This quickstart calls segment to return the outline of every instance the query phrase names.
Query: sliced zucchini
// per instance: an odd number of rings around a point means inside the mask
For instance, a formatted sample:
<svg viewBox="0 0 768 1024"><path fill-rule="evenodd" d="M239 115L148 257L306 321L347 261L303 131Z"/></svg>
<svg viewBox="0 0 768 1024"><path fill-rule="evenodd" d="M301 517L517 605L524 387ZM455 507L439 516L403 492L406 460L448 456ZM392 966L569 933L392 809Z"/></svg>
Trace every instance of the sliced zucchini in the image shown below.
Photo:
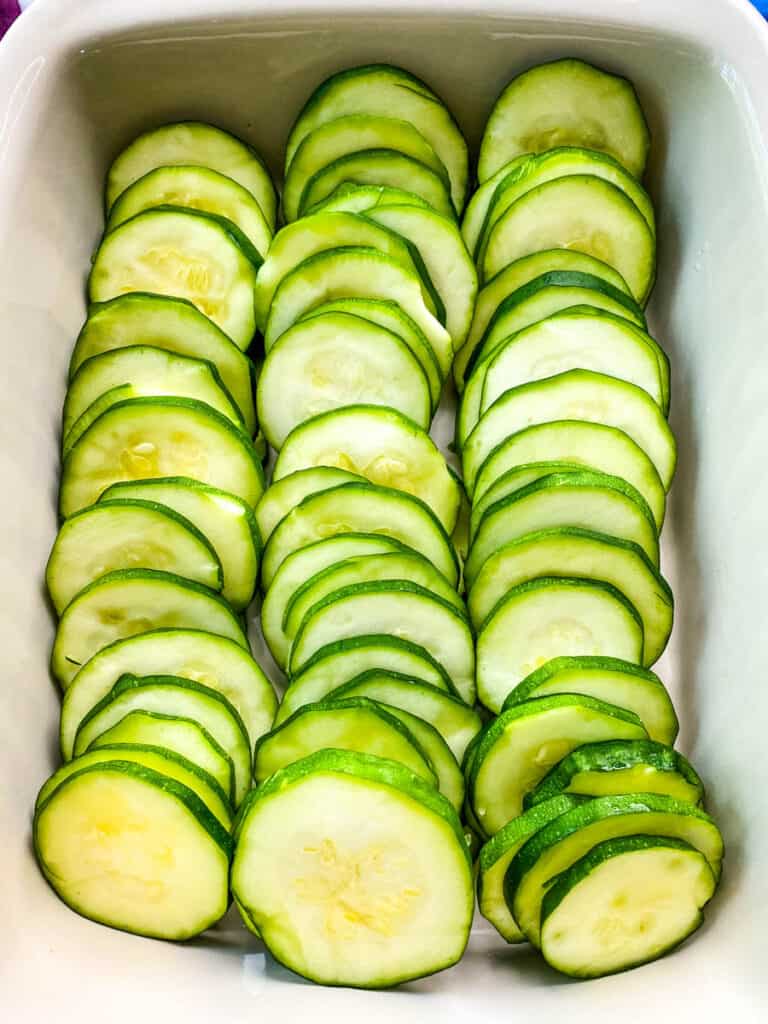
<svg viewBox="0 0 768 1024"><path fill-rule="evenodd" d="M550 466L562 462L583 466L625 479L642 494L653 514L657 529L661 530L664 519L666 496L656 468L641 447L621 430L607 425L577 420L565 420L545 423L522 429L493 448L478 469L474 491L474 503L482 501L491 488L508 473L518 469L522 472L531 466ZM534 474L526 482L545 474ZM509 476L510 492L515 489Z"/></svg>
<svg viewBox="0 0 768 1024"><path fill-rule="evenodd" d="M70 381L84 362L103 353L127 347L152 347L208 361L216 367L227 389L241 412L248 432L252 434L257 430L251 380L253 367L248 358L212 321L184 299L143 293L130 293L89 307L88 318L77 339L70 363Z"/></svg>
<svg viewBox="0 0 768 1024"><path fill-rule="evenodd" d="M526 842L511 862L505 880L505 897L522 932L536 946L540 946L540 922L542 903L555 877L565 871L601 842L634 835L663 836L688 842L705 856L716 879L720 876L723 848L722 836L714 821L704 812L690 803L662 795L641 793L628 795L601 797L586 801L544 826Z"/></svg>
<svg viewBox="0 0 768 1024"><path fill-rule="evenodd" d="M212 775L192 761L173 751L166 748L141 744L115 743L92 749L60 767L44 784L37 797L36 806L41 805L58 786L73 774L93 765L116 760L145 766L186 786L198 796L225 829L231 830L233 815L228 793Z"/></svg>
<svg viewBox="0 0 768 1024"><path fill-rule="evenodd" d="M653 462L665 490L671 486L676 460L676 445L674 437L662 412L646 392L632 384L601 374L586 370L573 370L511 389L498 398L484 413L462 449L464 476L468 490L473 493L476 474L483 461L500 442L517 431L541 423L576 419L613 426L623 431L642 448Z"/></svg>
<svg viewBox="0 0 768 1024"><path fill-rule="evenodd" d="M70 450L63 467L59 502L60 514L65 517L95 502L110 485L123 481L178 476L188 476L236 495L251 506L255 505L264 489L263 470L252 441L247 434L206 404L189 399L148 397L115 403L95 421Z"/></svg>
<svg viewBox="0 0 768 1024"><path fill-rule="evenodd" d="M434 786L437 780L428 757L414 736L399 719L368 698L357 697L343 700L331 700L305 705L260 740L256 748L254 762L254 778L257 785L284 767L325 748L355 751L399 762Z"/></svg>
<svg viewBox="0 0 768 1024"><path fill-rule="evenodd" d="M247 649L248 643L242 626L225 600L209 588L166 572L144 569L131 569L111 572L86 586L67 606L60 620L53 648L51 664L53 674L65 690L77 672L95 654L114 641L159 628L180 628L201 629L233 639Z"/></svg>
<svg viewBox="0 0 768 1024"><path fill-rule="evenodd" d="M492 552L475 578L468 599L471 620L478 628L510 588L541 576L595 579L611 585L628 599L642 619L644 636L642 659L644 665L653 664L661 655L672 631L674 606L672 590L641 549L635 543L587 530L566 528L540 531L522 536Z"/></svg>
<svg viewBox="0 0 768 1024"><path fill-rule="evenodd" d="M481 626L477 638L477 683L479 699L492 711L497 713L508 693L524 678L541 665L553 658L566 655L606 655L640 663L643 644L642 622L636 610L622 594L609 584L587 579L540 577L512 588L497 604Z"/></svg>
<svg viewBox="0 0 768 1024"><path fill-rule="evenodd" d="M287 221L293 221L313 203L305 200L310 191L310 182L327 167L342 158L373 150L386 150L398 152L427 166L450 187L446 169L432 147L415 127L406 120L400 120L392 116L372 116L366 112L338 117L322 124L305 135L292 157L287 169L282 199L284 216ZM354 180L356 175L350 174L341 180ZM322 199L331 193L325 192Z"/></svg>
<svg viewBox="0 0 768 1024"><path fill-rule="evenodd" d="M250 506L233 494L209 486L187 477L160 478L140 481L126 481L112 485L102 495L100 501L134 499L159 503L190 521L208 540L220 561L223 573L222 595L237 611L246 608L252 599L258 574L261 545L255 516Z"/></svg>
<svg viewBox="0 0 768 1024"><path fill-rule="evenodd" d="M488 280L514 260L542 249L559 248L575 249L601 259L621 273L637 302L644 306L653 285L656 269L655 237L639 209L621 189L602 178L586 174L558 178L531 189L513 203L489 230L482 266L483 279Z"/></svg>
<svg viewBox="0 0 768 1024"><path fill-rule="evenodd" d="M522 153L537 153L560 145L581 146L610 154L638 178L642 177L650 142L649 131L633 85L626 79L574 58L567 58L536 66L520 74L507 85L497 100L487 123L479 156L478 177L483 182L511 159Z"/></svg>
<svg viewBox="0 0 768 1024"><path fill-rule="evenodd" d="M641 721L633 712L585 695L559 694L523 702L510 708L493 721L485 730L475 753L467 780L467 796L477 820L487 836L493 835L523 811L523 799L564 756L583 744L614 740L631 740L648 739Z"/></svg>
<svg viewBox="0 0 768 1024"><path fill-rule="evenodd" d="M83 363L71 381L64 406L62 429L64 453L73 445L68 436L83 413L107 392L126 384L132 387L131 397L164 396L184 397L204 402L242 428L244 424L241 414L212 363L147 346L134 346L111 351L92 358Z"/></svg>
<svg viewBox="0 0 768 1024"><path fill-rule="evenodd" d="M465 343L457 354L454 369L454 376L459 392L463 390L467 366L485 335L491 321L502 302L536 279L548 274L567 273L583 274L602 282L625 296L629 303L616 298L614 292L601 291L598 284L580 299L570 291L557 304L557 293L550 290L547 297L553 308L541 313L539 301L532 301L528 317L516 330L560 310L583 303L593 308L602 308L631 320L644 328L645 320L641 310L633 302L630 290L619 273L607 264L587 254L565 249L551 249L527 255L514 261L483 285L478 294L469 334Z"/></svg>
<svg viewBox="0 0 768 1024"><path fill-rule="evenodd" d="M402 676L395 672L380 669L368 671L329 692L328 699L339 699L356 696L366 696L377 701L400 708L430 723L442 736L458 762L462 760L469 743L480 731L481 721L477 712L463 701L440 689L407 676Z"/></svg>
<svg viewBox="0 0 768 1024"><path fill-rule="evenodd" d="M407 315L398 303L387 300L353 297L338 299L321 305L312 310L307 316L321 315L333 312L341 312L364 318L396 334L410 348L428 379L434 412L439 404L443 384L440 365L430 344L423 332L411 317Z"/></svg>
<svg viewBox="0 0 768 1024"><path fill-rule="evenodd" d="M135 181L155 168L180 165L185 166L207 167L236 181L253 195L264 215L270 228L274 229L276 210L276 194L268 172L254 149L231 134L211 125L199 122L181 122L162 126L141 135L122 151L111 165L107 176L106 205L108 212L118 197Z"/></svg>
<svg viewBox="0 0 768 1024"><path fill-rule="evenodd" d="M348 69L333 75L317 87L298 116L286 145L286 169L290 166L296 152L303 139L322 124L337 118L359 113L388 117L395 116L411 123L430 144L445 167L450 178L452 202L456 211L460 212L464 204L468 177L468 153L466 144L454 119L436 94L419 79L405 70L387 65L375 64Z"/></svg>
<svg viewBox="0 0 768 1024"><path fill-rule="evenodd" d="M81 668L64 694L60 727L60 745L63 758L67 760L72 756L75 733L85 715L106 695L121 676L173 675L199 682L222 693L237 710L244 722L253 743L272 726L277 702L273 688L263 671L240 642L208 632L192 629L166 628L154 630L114 642L102 649Z"/></svg>
<svg viewBox="0 0 768 1024"><path fill-rule="evenodd" d="M163 570L204 585L214 590L221 590L223 577L220 561L208 540L189 520L156 502L135 500L104 501L78 512L63 523L55 542L46 569L46 584L56 611L61 614L72 598L91 582L115 570L139 568Z"/></svg>
<svg viewBox="0 0 768 1024"><path fill-rule="evenodd" d="M387 205L366 210L367 217L401 235L416 247L445 311L445 325L456 351L462 346L469 332L477 290L477 273L455 222L432 210L410 205Z"/></svg>
<svg viewBox="0 0 768 1024"><path fill-rule="evenodd" d="M587 744L572 752L556 765L524 799L525 806L533 806L565 792L592 797L642 792L658 793L698 805L702 802L703 788L701 780L685 757L669 747L650 740L635 740Z"/></svg>
<svg viewBox="0 0 768 1024"><path fill-rule="evenodd" d="M429 506L449 534L456 522L461 491L455 478L448 470L444 457L425 430L395 410L378 405L352 405L317 415L296 427L282 446L272 475L276 481L301 469L322 465L332 466L356 473L374 484L410 493Z"/></svg>
<svg viewBox="0 0 768 1024"><path fill-rule="evenodd" d="M234 765L234 805L239 805L250 787L251 755L248 733L236 709L220 691L191 680L173 676L159 676L137 677L127 675L120 678L110 691L84 716L76 734L74 748L75 757L83 753L94 739L118 723L127 715L137 710L187 718L200 724L226 752Z"/></svg>
<svg viewBox="0 0 768 1024"><path fill-rule="evenodd" d="M225 218L234 223L248 239L263 259L269 248L272 236L272 228L253 194L233 179L208 168L197 166L166 166L150 171L123 191L110 210L106 230L110 231L120 224L145 210L164 205L195 209Z"/></svg>
<svg viewBox="0 0 768 1024"><path fill-rule="evenodd" d="M262 542L266 544L275 528L283 518L307 496L345 483L362 481L359 475L333 467L320 466L298 471L283 478L279 481L272 481L262 496L255 510L255 514Z"/></svg>
<svg viewBox="0 0 768 1024"><path fill-rule="evenodd" d="M232 806L235 793L234 763L226 751L202 725L192 719L139 710L134 710L123 717L120 721L97 736L88 745L87 751L67 763L75 764L92 751L105 747L110 749L121 744L134 744L167 750L190 761L215 779L227 796L228 803Z"/></svg>
<svg viewBox="0 0 768 1024"><path fill-rule="evenodd" d="M667 837L631 836L600 843L557 878L543 900L541 920L541 950L547 962L561 972L579 978L601 977L658 959L683 942L703 923L703 908L714 895L717 883L704 855L684 841Z"/></svg>
<svg viewBox="0 0 768 1024"><path fill-rule="evenodd" d="M478 573L487 559L505 545L528 533L549 529L587 529L591 526L598 532L634 543L644 552L653 566L657 566L659 558L658 535L650 510L637 491L620 478L584 470L543 477L499 500L488 508L480 522L464 570L467 586L471 588Z"/></svg>
<svg viewBox="0 0 768 1024"><path fill-rule="evenodd" d="M453 355L450 336L425 304L420 279L401 264L375 249L358 246L346 246L320 252L303 261L284 277L274 296L264 338L267 352L280 335L302 316L324 303L334 299L360 297L395 301L413 319L427 338L444 376L449 372Z"/></svg>
<svg viewBox="0 0 768 1024"><path fill-rule="evenodd" d="M299 221L285 226L276 235L264 262L258 270L255 298L257 324L262 330L266 327L272 302L279 286L287 275L306 259L318 253L346 246L359 246L377 249L417 275L418 271L409 247L398 234L353 213L323 211L303 217Z"/></svg>
<svg viewBox="0 0 768 1024"><path fill-rule="evenodd" d="M479 855L479 867L477 875L477 891L478 909L508 943L519 943L525 940L508 907L504 895L504 878L510 862L526 840L543 826L580 803L577 797L561 794L537 805L510 821L482 846Z"/></svg>
<svg viewBox="0 0 768 1024"><path fill-rule="evenodd" d="M352 182L345 182L337 187L331 195L309 211L310 214L321 210L330 211L342 211L356 213L364 213L378 206L401 205L416 206L423 209L431 209L428 202L413 192L385 185L363 185Z"/></svg>
<svg viewBox="0 0 768 1024"><path fill-rule="evenodd" d="M307 662L300 673L291 680L278 709L275 724L279 724L306 703L322 700L332 691L373 670L378 678L381 673L396 675L414 684L422 683L455 696L455 689L445 671L424 648L396 636L368 635L349 638L323 647Z"/></svg>
<svg viewBox="0 0 768 1024"><path fill-rule="evenodd" d="M289 675L296 675L315 652L327 644L351 636L390 632L422 646L442 665L462 699L473 704L475 696L475 663L473 638L465 613L425 588L403 580L383 580L353 584L335 591L318 602L307 611L291 646L289 661Z"/></svg>
<svg viewBox="0 0 768 1024"><path fill-rule="evenodd" d="M249 346L255 332L254 295L258 265L251 260L259 259L254 249L242 245L246 241L231 222L192 210L168 206L153 209L137 215L105 235L95 255L88 283L89 302L102 302L129 292L148 292L185 298L212 320L243 351Z"/></svg>
<svg viewBox="0 0 768 1024"><path fill-rule="evenodd" d="M504 471L476 498L471 507L469 526L469 536L474 537L486 511L498 501L543 478L555 474L579 473L585 468L577 463L552 461L541 462L518 465Z"/></svg>
<svg viewBox="0 0 768 1024"><path fill-rule="evenodd" d="M135 762L115 760L83 768L61 783L36 811L33 827L35 853L44 875L59 897L68 905L87 918L133 933L178 941L197 935L220 919L227 910L229 865L232 845L229 834L192 788Z"/></svg>
<svg viewBox="0 0 768 1024"><path fill-rule="evenodd" d="M384 406L396 411L427 431L432 420L432 399L428 380L421 366L409 348L397 335L365 319L345 313L326 313L301 320L284 332L270 350L260 373L257 396L259 422L269 443L279 451L292 431L314 417L347 406Z"/></svg>
<svg viewBox="0 0 768 1024"><path fill-rule="evenodd" d="M369 533L391 537L426 556L453 586L458 580L458 567L455 553L448 536L435 515L425 503L404 491L363 482L344 484L306 497L275 528L265 548L262 564L262 584L268 589L277 570L289 554L316 541L343 533Z"/></svg>

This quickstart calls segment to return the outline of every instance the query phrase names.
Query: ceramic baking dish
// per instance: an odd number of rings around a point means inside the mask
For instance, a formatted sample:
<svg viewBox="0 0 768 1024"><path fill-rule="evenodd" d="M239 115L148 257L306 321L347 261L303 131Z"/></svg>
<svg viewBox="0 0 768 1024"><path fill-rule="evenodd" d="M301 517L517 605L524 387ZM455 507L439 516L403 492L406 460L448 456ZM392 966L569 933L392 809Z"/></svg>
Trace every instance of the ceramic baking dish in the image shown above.
<svg viewBox="0 0 768 1024"><path fill-rule="evenodd" d="M768 29L744 0L336 0L38 0L0 45L0 484L0 646L3 668L0 702L0 1020L9 1024L177 1022L413 1022L462 1021L590 1022L660 1020L665 1024L730 1020L746 1024L768 1020L768 685ZM68 355L84 312L83 288L89 257L101 230L100 186L107 162L136 132L160 122L189 117L210 120L252 140L277 171L289 124L311 88L332 70L377 59L415 70L443 94L475 146L494 96L509 77L531 63L563 55L579 56L626 74L635 82L654 131L649 185L659 210L660 274L650 308L653 331L667 349L673 366L673 425L680 443L680 461L665 537L664 564L676 595L678 620L662 668L682 712L682 746L700 769L728 844L724 884L696 941L659 963L599 982L570 983L556 977L523 947L507 948L480 924L459 967L396 993L368 993L312 987L278 967L232 917L202 940L183 947L136 938L84 921L58 902L38 873L30 849L30 814L37 788L55 763L58 695L46 669L54 622L44 597L43 568L56 526L57 433Z"/></svg>

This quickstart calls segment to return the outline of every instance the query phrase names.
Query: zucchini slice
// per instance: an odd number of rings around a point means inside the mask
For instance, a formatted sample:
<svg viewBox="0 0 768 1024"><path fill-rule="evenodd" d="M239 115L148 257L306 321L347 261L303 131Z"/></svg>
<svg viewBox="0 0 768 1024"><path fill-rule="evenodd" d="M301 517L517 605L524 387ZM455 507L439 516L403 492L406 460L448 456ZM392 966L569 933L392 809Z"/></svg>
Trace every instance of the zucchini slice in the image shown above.
<svg viewBox="0 0 768 1024"><path fill-rule="evenodd" d="M293 715L262 738L257 745L254 760L254 780L258 785L279 770L319 750L329 748L359 752L399 762L434 786L437 780L428 757L406 725L375 702L363 696L341 700L330 700L302 706Z"/></svg>
<svg viewBox="0 0 768 1024"><path fill-rule="evenodd" d="M425 430L429 429L432 417L432 398L427 377L411 350L397 335L365 319L345 313L327 313L300 320L283 333L270 350L260 373L257 394L258 418L267 441L279 452L290 433L319 414L350 406L383 406L403 415Z"/></svg>
<svg viewBox="0 0 768 1024"><path fill-rule="evenodd" d="M359 297L394 301L414 320L432 348L444 378L449 373L453 354L450 335L433 315L425 302L420 278L406 267L378 250L361 246L343 246L317 253L303 261L284 277L274 296L265 332L264 344L267 352L280 335L304 315L327 301Z"/></svg>
<svg viewBox="0 0 768 1024"><path fill-rule="evenodd" d="M439 98L424 82L405 70L388 65L374 64L347 69L330 77L317 87L300 113L291 131L286 147L286 169L290 165L302 140L319 126L337 118L359 113L388 117L395 116L412 124L430 144L446 169L450 178L452 202L456 211L461 212L466 194L469 168L467 145L454 119Z"/></svg>
<svg viewBox="0 0 768 1024"><path fill-rule="evenodd" d="M372 223L369 219L347 212L324 211L311 214L283 227L275 236L265 260L258 271L255 296L257 323L262 330L266 327L272 302L278 288L287 275L305 260L318 253L346 246L368 247L379 251L399 263L413 274L418 276L418 269L413 260L410 249L402 237L384 226ZM426 291L424 297L428 301Z"/></svg>
<svg viewBox="0 0 768 1024"><path fill-rule="evenodd" d="M356 473L374 484L410 493L430 507L448 534L453 530L458 513L460 489L455 477L449 472L444 457L426 431L394 409L378 405L359 404L336 409L317 415L296 427L282 446L273 473L276 481L299 470L321 465L332 466Z"/></svg>
<svg viewBox="0 0 768 1024"><path fill-rule="evenodd" d="M464 778L458 763L446 741L434 726L420 717L401 708L378 701L374 701L377 706L399 720L414 737L422 750L426 753L437 779L437 788L451 803L459 814L464 800L465 789Z"/></svg>
<svg viewBox="0 0 768 1024"><path fill-rule="evenodd" d="M661 410L645 391L627 382L587 370L572 370L546 379L519 386L504 393L483 414L462 449L464 476L468 490L473 493L476 474L483 461L499 443L519 430L541 423L576 419L616 427L636 442L651 459L666 491L671 485L676 463L676 444L674 436Z"/></svg>
<svg viewBox="0 0 768 1024"><path fill-rule="evenodd" d="M230 832L233 821L233 813L228 794L213 775L187 758L167 748L142 744L117 743L99 745L60 767L44 784L37 797L36 806L40 806L59 785L73 774L93 765L116 760L142 765L183 784L197 795L226 830Z"/></svg>
<svg viewBox="0 0 768 1024"><path fill-rule="evenodd" d="M574 58L567 58L535 66L514 78L498 97L485 129L479 157L478 178L483 182L511 159L522 153L538 153L556 146L579 146L610 154L639 179L643 174L650 142L649 131L633 85L626 79Z"/></svg>
<svg viewBox="0 0 768 1024"><path fill-rule="evenodd" d="M106 227L107 232L145 210L165 205L194 209L228 219L240 229L263 259L270 245L273 231L254 195L233 179L208 168L197 166L163 166L150 171L127 188L116 200L110 211Z"/></svg>
<svg viewBox="0 0 768 1024"><path fill-rule="evenodd" d="M332 194L310 210L309 214L322 211L364 213L377 206L400 205L416 206L423 209L431 209L428 202L413 192L385 185L365 185L352 182L345 182L337 187Z"/></svg>
<svg viewBox="0 0 768 1024"><path fill-rule="evenodd" d="M472 505L469 520L469 536L474 537L487 510L497 502L511 495L530 484L553 474L579 473L585 468L577 463L552 461L543 461L514 466L500 474L491 484L476 497Z"/></svg>
<svg viewBox="0 0 768 1024"><path fill-rule="evenodd" d="M75 595L95 580L115 570L141 568L162 570L204 585L213 590L221 590L223 577L220 561L208 540L189 520L156 502L137 500L104 501L80 511L65 521L58 534L46 567L46 584L56 611L60 615Z"/></svg>
<svg viewBox="0 0 768 1024"><path fill-rule="evenodd" d="M615 658L589 656L575 657L563 656L547 662L519 683L506 698L502 710L529 699L559 693L585 694L634 711L642 721L650 738L662 744L672 745L677 737L679 726L674 707L665 686L656 674L634 663Z"/></svg>
<svg viewBox="0 0 768 1024"><path fill-rule="evenodd" d="M221 692L194 681L173 676L159 676L137 677L127 675L121 677L105 697L90 710L80 724L75 739L74 752L75 758L87 750L92 741L120 722L133 711L141 711L185 718L200 724L226 752L234 765L234 805L238 806L249 790L251 771L251 755L249 738L243 722L235 708Z"/></svg>
<svg viewBox="0 0 768 1024"><path fill-rule="evenodd" d="M717 883L704 855L686 842L668 837L632 836L601 842L557 878L543 900L541 918L541 950L548 963L563 973L580 978L600 977L660 958L684 941L703 923L703 908L714 895Z"/></svg>
<svg viewBox="0 0 768 1024"><path fill-rule="evenodd" d="M202 533L215 551L223 571L222 595L237 611L246 608L252 600L258 574L261 545L254 512L242 499L233 494L209 486L187 477L160 478L112 484L101 496L99 504L107 500L139 500L158 503L188 520Z"/></svg>
<svg viewBox="0 0 768 1024"><path fill-rule="evenodd" d="M575 464L625 479L642 494L651 510L659 532L664 522L666 495L656 468L641 447L620 429L606 425L578 420L547 422L520 430L493 448L481 465L477 474L474 491L474 504L484 501L491 488L515 470L522 472L532 466L553 466L558 463ZM507 478L510 494L514 489L512 476ZM528 482L545 474L537 472L524 481Z"/></svg>
<svg viewBox="0 0 768 1024"><path fill-rule="evenodd" d="M63 466L59 504L61 515L65 518L95 502L107 487L122 481L179 476L188 476L236 495L253 507L264 490L264 473L254 446L247 434L206 404L189 399L148 397L118 402L102 413L69 451Z"/></svg>
<svg viewBox="0 0 768 1024"><path fill-rule="evenodd" d="M359 475L333 467L320 466L298 471L283 478L279 481L272 481L262 496L255 510L255 514L262 542L266 544L275 528L283 518L307 496L348 482L361 482Z"/></svg>
<svg viewBox="0 0 768 1024"><path fill-rule="evenodd" d="M476 711L459 698L433 686L395 672L383 670L370 670L331 691L326 697L333 700L356 696L365 696L377 701L400 708L430 723L442 736L456 759L460 763L470 742L481 730L481 719Z"/></svg>
<svg viewBox="0 0 768 1024"><path fill-rule="evenodd" d="M136 292L120 296L104 303L89 306L88 317L77 339L70 362L69 375L71 380L85 361L104 353L127 347L152 347L210 362L216 367L224 384L240 410L248 432L256 433L255 413L251 382L253 366L247 356L210 320L185 299Z"/></svg>
<svg viewBox="0 0 768 1024"><path fill-rule="evenodd" d="M320 649L307 662L300 673L291 680L278 709L274 724L278 725L304 704L322 700L332 691L374 670L377 679L381 673L396 675L415 684L422 683L457 697L454 687L442 666L422 647L399 637L379 635L364 635L335 642Z"/></svg>
<svg viewBox="0 0 768 1024"><path fill-rule="evenodd" d="M225 915L229 901L228 878L232 843L228 832L194 791L177 780L137 763L115 759L81 769L62 782L37 809L33 825L34 849L43 874L61 899L83 916L118 929L157 938L183 940L201 933Z"/></svg>
<svg viewBox="0 0 768 1024"><path fill-rule="evenodd" d="M644 641L642 620L627 598L612 586L598 581L564 577L540 577L511 589L497 604L482 625L477 635L477 685L479 698L491 711L498 712L508 693L533 670L552 658L565 655L606 655L640 663Z"/></svg>
<svg viewBox="0 0 768 1024"><path fill-rule="evenodd" d="M464 612L423 587L403 580L383 580L352 584L333 592L320 600L307 611L291 646L289 658L289 675L296 675L315 652L327 644L351 636L391 632L423 647L442 665L462 699L473 704L475 696L475 660L473 636Z"/></svg>
<svg viewBox="0 0 768 1024"><path fill-rule="evenodd" d="M233 135L209 124L189 121L164 125L141 135L122 151L111 165L107 176L106 207L109 211L118 197L135 181L156 168L180 165L185 166L206 167L230 178L245 188L254 196L270 228L274 228L277 202L275 190L268 172L254 149Z"/></svg>
<svg viewBox="0 0 768 1024"><path fill-rule="evenodd" d="M463 345L470 328L478 285L475 267L467 251L460 233L454 221L430 209L424 209L410 204L402 205L386 205L366 210L366 217L400 234L416 247L445 311L445 325L456 351Z"/></svg>
<svg viewBox="0 0 768 1024"><path fill-rule="evenodd" d="M232 806L235 793L234 763L226 751L203 726L189 718L138 710L130 712L114 725L97 736L89 743L87 751L67 763L72 764L78 762L90 752L102 747L111 748L119 745L134 744L167 750L184 758L215 779L227 796L228 804Z"/></svg>
<svg viewBox="0 0 768 1024"><path fill-rule="evenodd" d="M105 235L95 255L88 283L89 302L104 302L128 292L152 292L186 299L207 316L243 351L248 347L255 333L254 296L259 257L231 222L192 210L168 206L142 212Z"/></svg>
<svg viewBox="0 0 768 1024"><path fill-rule="evenodd" d="M494 503L484 513L472 542L464 573L469 589L473 586L476 577L486 560L497 552L499 548L528 533L549 529L588 529L637 544L654 567L658 566L659 557L658 536L653 518L647 505L638 492L622 479L584 470L544 476Z"/></svg>
<svg viewBox="0 0 768 1024"><path fill-rule="evenodd" d="M600 797L583 802L543 827L526 842L511 862L505 880L505 897L521 930L534 945L539 946L542 903L555 877L565 871L601 842L634 835L663 836L688 842L705 856L716 879L720 876L723 848L722 836L715 822L703 811L690 803L662 795L641 793L628 795Z"/></svg>
<svg viewBox="0 0 768 1024"><path fill-rule="evenodd" d="M252 743L272 726L277 704L274 691L264 672L240 642L208 632L193 629L165 628L150 631L116 641L100 650L80 670L64 694L60 727L60 745L63 758L68 761L72 756L75 733L85 715L108 693L120 677L127 674L136 676L169 675L191 679L221 692L237 710L246 726Z"/></svg>
<svg viewBox="0 0 768 1024"><path fill-rule="evenodd" d="M514 260L542 249L559 248L574 249L592 255L614 267L624 278L637 302L644 306L652 288L656 271L656 253L655 236L638 208L622 189L591 173L558 178L535 187L516 200L500 217L489 231L481 269L483 279L488 280Z"/></svg>
<svg viewBox="0 0 768 1024"><path fill-rule="evenodd" d="M231 886L238 906L245 909L273 956L292 970L319 983L381 989L440 970L459 961L468 941L474 907L471 867L459 819L450 803L434 787L397 762L350 751L322 750L279 771L251 794L238 823Z"/></svg>
<svg viewBox="0 0 768 1024"><path fill-rule="evenodd" d="M457 559L449 538L438 519L425 503L404 491L375 485L367 482L343 484L306 497L275 528L265 548L262 563L262 585L268 589L277 570L285 559L295 551L316 541L344 533L370 533L392 538L421 553L455 586L458 579Z"/></svg>
<svg viewBox="0 0 768 1024"><path fill-rule="evenodd" d="M616 537L576 528L563 528L535 532L522 536L492 552L474 579L468 602L472 623L478 628L510 588L542 576L594 579L611 585L628 599L642 619L644 636L642 663L648 665L655 663L664 651L673 626L674 602L670 587L639 546ZM623 701L612 701L623 706Z"/></svg>
<svg viewBox="0 0 768 1024"><path fill-rule="evenodd" d="M92 358L83 363L70 382L64 406L62 429L64 455L72 445L69 436L80 418L95 402L109 392L126 384L131 385L132 397L153 396L169 396L193 399L208 404L241 428L245 426L241 415L213 363L147 346L134 346L114 350Z"/></svg>
<svg viewBox="0 0 768 1024"><path fill-rule="evenodd" d="M508 908L504 895L504 879L507 869L513 858L524 843L543 826L580 803L577 797L561 794L539 804L510 821L483 845L480 851L477 878L477 891L478 909L508 943L518 943L526 941Z"/></svg>
<svg viewBox="0 0 768 1024"><path fill-rule="evenodd" d="M604 742L587 744L570 753L545 776L533 791L525 795L524 806L535 806L562 793L569 793L591 797L648 792L665 795L697 805L702 804L703 786L700 778L683 755L667 746L648 740Z"/></svg>
<svg viewBox="0 0 768 1024"><path fill-rule="evenodd" d="M51 668L63 689L67 688L78 671L91 657L114 641L159 628L188 628L205 630L234 640L247 649L248 643L242 625L226 601L209 588L166 572L146 569L130 569L111 572L86 586L67 606L60 619L52 653Z"/></svg>
<svg viewBox="0 0 768 1024"><path fill-rule="evenodd" d="M339 159L372 150L388 150L400 153L427 166L449 186L447 171L432 147L415 127L407 121L391 116L379 117L363 113L342 116L326 122L309 132L302 140L292 158L286 172L282 201L285 218L288 222L293 221L312 204L304 199L310 191L310 182L314 177ZM344 180L354 180L354 175L347 175Z"/></svg>

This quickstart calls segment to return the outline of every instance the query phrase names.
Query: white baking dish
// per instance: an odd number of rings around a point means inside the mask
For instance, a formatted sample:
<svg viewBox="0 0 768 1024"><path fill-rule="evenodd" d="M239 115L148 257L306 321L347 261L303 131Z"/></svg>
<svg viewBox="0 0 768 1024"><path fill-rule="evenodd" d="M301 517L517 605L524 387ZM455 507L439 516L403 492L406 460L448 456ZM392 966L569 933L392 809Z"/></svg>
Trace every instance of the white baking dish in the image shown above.
<svg viewBox="0 0 768 1024"><path fill-rule="evenodd" d="M568 1021L756 1022L768 1020L768 760L768 624L768 30L744 0L436 0L337 0L39 0L0 46L0 338L2 345L0 556L2 683L0 690L0 1017L3 1022L290 1022L307 1018L325 1022ZM636 83L655 135L649 183L659 209L660 267L651 307L653 327L673 360L673 424L680 442L680 464L665 536L664 566L677 594L677 624L662 669L673 688L684 723L682 743L702 773L728 845L724 883L700 935L675 955L626 975L584 984L560 980L524 948L507 948L480 926L462 963L451 971L394 993L364 993L307 986L273 963L233 918L202 940L183 947L131 937L82 920L60 904L38 874L30 849L29 822L35 793L55 762L58 696L46 673L53 623L43 595L43 567L54 534L58 420L69 350L83 316L84 271L101 227L100 186L109 157L136 132L156 123L188 116L211 120L251 139L277 168L289 124L311 88L329 72L346 65L384 59L413 69L442 93L475 144L494 96L507 78L530 63L561 55L581 56L625 73Z"/></svg>

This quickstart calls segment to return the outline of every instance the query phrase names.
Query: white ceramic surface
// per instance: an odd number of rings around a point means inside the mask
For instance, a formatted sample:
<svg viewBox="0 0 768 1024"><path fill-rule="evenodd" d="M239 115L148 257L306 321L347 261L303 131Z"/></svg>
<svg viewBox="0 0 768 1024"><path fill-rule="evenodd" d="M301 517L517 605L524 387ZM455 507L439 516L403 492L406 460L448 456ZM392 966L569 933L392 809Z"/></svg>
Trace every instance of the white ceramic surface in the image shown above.
<svg viewBox="0 0 768 1024"><path fill-rule="evenodd" d="M371 0L293 0L39 0L0 44L0 481L0 650L0 1020L12 1024L47 1022L291 1022L307 1017L320 1022L536 1021L603 1022L760 1022L768 1019L768 759L764 743L768 727L768 514L768 30L745 0ZM34 795L55 761L58 696L46 670L54 623L43 596L43 569L55 529L58 424L68 355L84 313L83 287L89 258L101 228L100 188L109 159L136 131L181 116L209 119L251 139L277 169L290 122L311 88L333 69L373 60L392 61L413 69L442 93L475 146L493 98L508 78L531 63L561 55L577 55L628 74L636 83L654 133L649 185L659 209L660 277L650 306L653 329L672 357L674 422L681 456L665 534L664 568L675 590L678 621L661 669L673 688L684 725L682 744L700 769L728 844L724 883L700 935L678 953L652 966L598 982L570 983L553 975L526 948L507 948L479 923L464 961L453 970L390 994L321 989L303 983L276 965L234 919L184 948L124 935L80 919L59 903L37 873L30 849L29 824Z"/></svg>

